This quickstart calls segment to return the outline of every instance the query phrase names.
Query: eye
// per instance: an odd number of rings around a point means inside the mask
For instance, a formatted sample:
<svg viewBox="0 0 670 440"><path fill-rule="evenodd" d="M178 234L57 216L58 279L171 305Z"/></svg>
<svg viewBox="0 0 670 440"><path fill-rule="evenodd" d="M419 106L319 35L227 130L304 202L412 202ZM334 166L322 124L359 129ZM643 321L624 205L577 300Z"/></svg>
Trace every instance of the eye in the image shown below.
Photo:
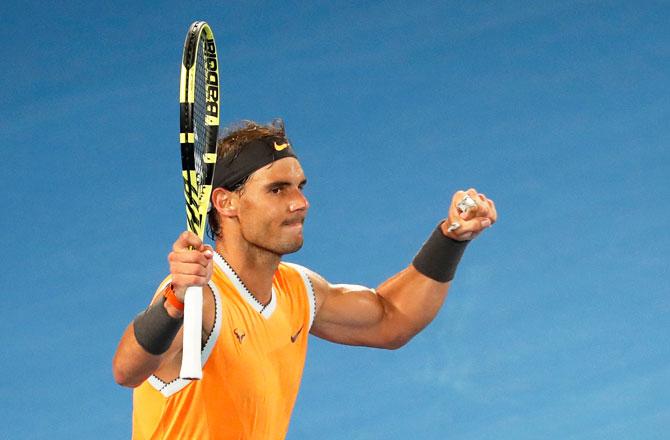
<svg viewBox="0 0 670 440"><path fill-rule="evenodd" d="M279 194L281 193L283 188L281 187L272 187L270 190L271 193L275 194Z"/></svg>

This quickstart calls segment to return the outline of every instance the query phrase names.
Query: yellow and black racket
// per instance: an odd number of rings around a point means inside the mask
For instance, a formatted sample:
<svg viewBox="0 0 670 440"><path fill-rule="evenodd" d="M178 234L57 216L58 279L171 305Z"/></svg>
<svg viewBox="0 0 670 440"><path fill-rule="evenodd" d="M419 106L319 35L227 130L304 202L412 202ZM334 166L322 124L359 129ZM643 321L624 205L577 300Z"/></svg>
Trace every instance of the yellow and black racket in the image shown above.
<svg viewBox="0 0 670 440"><path fill-rule="evenodd" d="M183 181L188 229L203 240L216 160L216 143L218 134L220 106L218 61L215 40L210 26L205 21L196 21L190 27L185 40L180 79L180 137ZM202 378L201 347L202 307L202 287L197 286L187 288L185 299L182 364L179 377L187 379L198 379Z"/></svg>

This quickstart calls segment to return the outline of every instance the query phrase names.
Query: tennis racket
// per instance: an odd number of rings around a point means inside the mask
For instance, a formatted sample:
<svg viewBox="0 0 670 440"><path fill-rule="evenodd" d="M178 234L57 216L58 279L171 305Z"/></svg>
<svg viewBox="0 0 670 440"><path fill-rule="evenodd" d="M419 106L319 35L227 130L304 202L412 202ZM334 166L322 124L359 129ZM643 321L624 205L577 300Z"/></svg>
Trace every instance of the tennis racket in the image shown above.
<svg viewBox="0 0 670 440"><path fill-rule="evenodd" d="M218 134L220 108L218 62L215 42L211 27L204 21L197 21L190 26L185 40L180 79L180 137L183 181L186 206L187 227L203 240L216 160L216 142ZM179 377L192 380L202 378L201 349L202 317L202 306L203 302L202 287L194 286L187 289L184 300L183 343L182 363Z"/></svg>

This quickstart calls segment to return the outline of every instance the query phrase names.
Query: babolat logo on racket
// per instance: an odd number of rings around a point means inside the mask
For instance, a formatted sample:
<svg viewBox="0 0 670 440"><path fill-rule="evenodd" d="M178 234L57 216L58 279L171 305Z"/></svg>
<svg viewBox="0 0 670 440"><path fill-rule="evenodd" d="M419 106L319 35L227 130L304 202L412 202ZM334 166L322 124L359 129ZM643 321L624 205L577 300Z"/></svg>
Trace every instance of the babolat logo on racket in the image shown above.
<svg viewBox="0 0 670 440"><path fill-rule="evenodd" d="M207 72L206 78L206 115L214 118L218 118L219 113L218 98L219 100L218 75L218 66L216 54L216 47L213 39L206 39L204 46L205 63Z"/></svg>

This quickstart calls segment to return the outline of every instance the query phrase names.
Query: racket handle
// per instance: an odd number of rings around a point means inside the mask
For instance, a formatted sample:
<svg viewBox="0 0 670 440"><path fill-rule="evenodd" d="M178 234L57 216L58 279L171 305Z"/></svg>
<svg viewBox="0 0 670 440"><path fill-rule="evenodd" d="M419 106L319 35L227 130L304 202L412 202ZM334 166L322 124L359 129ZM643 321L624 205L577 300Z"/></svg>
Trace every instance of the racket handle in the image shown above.
<svg viewBox="0 0 670 440"><path fill-rule="evenodd" d="M179 377L183 379L197 380L202 378L201 349L203 291L202 287L197 286L187 288L184 300L183 340L182 363Z"/></svg>

